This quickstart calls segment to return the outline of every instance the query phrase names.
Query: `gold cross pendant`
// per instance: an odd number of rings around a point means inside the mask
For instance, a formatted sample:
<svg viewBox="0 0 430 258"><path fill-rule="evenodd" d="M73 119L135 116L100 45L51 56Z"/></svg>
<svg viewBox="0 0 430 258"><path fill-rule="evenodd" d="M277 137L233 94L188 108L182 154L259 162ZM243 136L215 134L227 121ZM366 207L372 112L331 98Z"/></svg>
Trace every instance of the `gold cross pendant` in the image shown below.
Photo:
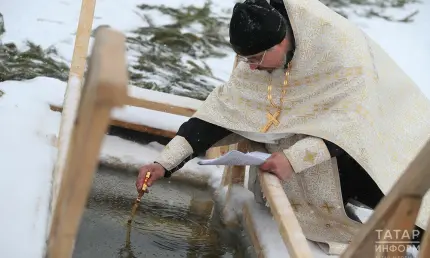
<svg viewBox="0 0 430 258"><path fill-rule="evenodd" d="M277 126L279 125L279 121L277 120L280 114L280 110L277 110L276 112L272 114L273 113L267 112L266 116L268 120L265 126L261 128L260 132L267 132L269 128L273 125Z"/></svg>

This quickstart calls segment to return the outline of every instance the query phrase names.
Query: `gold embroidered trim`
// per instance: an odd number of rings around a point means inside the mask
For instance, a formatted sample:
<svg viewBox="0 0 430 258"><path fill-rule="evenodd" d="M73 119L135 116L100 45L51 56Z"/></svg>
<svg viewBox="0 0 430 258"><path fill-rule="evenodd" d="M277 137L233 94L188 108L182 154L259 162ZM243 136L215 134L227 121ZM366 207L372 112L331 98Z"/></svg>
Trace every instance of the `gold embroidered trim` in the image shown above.
<svg viewBox="0 0 430 258"><path fill-rule="evenodd" d="M299 141L287 149L283 150L284 153L288 159L293 169L297 174L307 169L330 159L332 159L329 152L323 140L318 138L312 137L308 137Z"/></svg>
<svg viewBox="0 0 430 258"><path fill-rule="evenodd" d="M166 170L170 170L174 168L180 164L184 160L193 153L192 147L184 137L180 136L175 136L165 147L163 151L160 154L160 155L155 161L162 165Z"/></svg>
<svg viewBox="0 0 430 258"><path fill-rule="evenodd" d="M363 167L385 195L387 194L424 145L430 134L430 102L420 89L376 42L367 37L361 29L346 19L342 19L319 1L297 0L284 0L293 30L300 35L296 39L297 50L294 55L290 77L291 83L285 98L285 105L277 127L272 127L270 132L278 134L293 133L310 135L328 140L343 149ZM265 121L267 100L265 87L261 86L270 75L267 71L253 70L245 63L239 62L226 83L214 89L193 116L233 131L241 131L249 134L259 132L261 121ZM423 201L416 224L422 228L427 228L430 211L430 193L427 193ZM284 75L283 69L273 70L273 85L281 85ZM281 94L281 87L272 88L274 96Z"/></svg>

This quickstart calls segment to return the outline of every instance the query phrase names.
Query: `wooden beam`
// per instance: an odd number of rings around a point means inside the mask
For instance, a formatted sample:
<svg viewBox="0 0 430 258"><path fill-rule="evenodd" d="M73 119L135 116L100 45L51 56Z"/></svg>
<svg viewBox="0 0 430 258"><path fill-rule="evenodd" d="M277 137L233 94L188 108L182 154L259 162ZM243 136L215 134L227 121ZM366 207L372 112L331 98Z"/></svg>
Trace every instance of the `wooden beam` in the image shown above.
<svg viewBox="0 0 430 258"><path fill-rule="evenodd" d="M244 186L244 183L246 166L229 166L228 170L228 172L226 167L225 173L222 184L224 185L228 185L228 189L226 199L227 202L229 202L231 193L231 185L233 184L237 184L243 186ZM238 151L246 153L248 150L249 144L248 146L248 141L244 140L236 144L233 144L229 146L229 150L238 150Z"/></svg>
<svg viewBox="0 0 430 258"><path fill-rule="evenodd" d="M372 243L367 249L374 251L373 257L406 257L406 251L412 239L414 226L421 204L421 199L414 197L402 197L392 212L386 214L388 216L386 225L377 233L376 239L376 243ZM360 256L364 253L360 252ZM383 242L389 243L387 245Z"/></svg>
<svg viewBox="0 0 430 258"><path fill-rule="evenodd" d="M371 216L342 255L341 258L349 258L362 257L363 252L370 253L370 254L374 253L375 231L383 229L387 229L387 224L394 231L399 225L389 224L390 220L398 216L404 216L404 213L396 212L396 209L403 198L413 198L414 200L418 199L420 202L430 187L430 159L428 158L430 154L430 141L428 141L416 157L410 164L405 171L396 182L396 184L391 188L390 192L386 195L375 209ZM415 216L418 202L414 201L414 205L410 209L409 215ZM399 230L406 228L403 225ZM408 227L412 227L414 225L408 225ZM409 220L413 218L406 218Z"/></svg>
<svg viewBox="0 0 430 258"><path fill-rule="evenodd" d="M137 98L130 96L127 99L127 105L144 108L157 111L178 115L189 117L191 117L196 111L195 109L187 108L173 105L169 104L152 101L142 98Z"/></svg>
<svg viewBox="0 0 430 258"><path fill-rule="evenodd" d="M244 226L248 233L251 243L254 248L255 253L257 257L258 258L265 258L265 254L263 250L261 243L262 241L263 240L259 239L254 220L253 216L250 210L248 203L245 203L243 209L243 216Z"/></svg>
<svg viewBox="0 0 430 258"><path fill-rule="evenodd" d="M150 134L153 135L161 136L169 138L173 138L176 134L177 133L176 131L172 131L164 130L147 126L118 120L114 119L110 119L110 125L117 126L123 128Z"/></svg>
<svg viewBox="0 0 430 258"><path fill-rule="evenodd" d="M310 248L297 219L280 181L277 177L269 173L258 171L261 188L268 202L273 216L279 227L279 231L287 248L291 258L311 258L312 254Z"/></svg>
<svg viewBox="0 0 430 258"><path fill-rule="evenodd" d="M48 239L47 258L72 257L75 240L80 224L81 219L92 183L94 172L97 166L99 154L103 139L108 126L112 109L124 105L127 97L128 76L125 55L125 35L107 28L103 28L97 31L90 60L88 76L83 88L76 118L72 120L71 139L68 146L64 169L61 184Z"/></svg>
<svg viewBox="0 0 430 258"><path fill-rule="evenodd" d="M174 131L165 130L148 126L143 125L119 120L110 118L110 125L128 129L136 131L150 134L169 138L173 138L176 134L178 132ZM62 112L62 107L61 107L51 104L50 109L57 112Z"/></svg>
<svg viewBox="0 0 430 258"><path fill-rule="evenodd" d="M55 206L58 194L60 182L63 175L65 158L70 144L70 131L73 126L73 122L76 115L78 104L81 93L83 77L85 69L89 43L92 27L96 0L82 0L79 20L75 39L74 50L72 58L68 81L63 104L64 109L61 120L57 145L58 149L56 167L54 167L51 206L50 204L51 209Z"/></svg>
<svg viewBox="0 0 430 258"><path fill-rule="evenodd" d="M227 187L225 199L226 204L223 210L223 215L226 219L228 217L227 215L229 212L229 203L231 202L232 190L233 185L239 185L243 187L244 185L245 174L246 166L225 166L224 168L222 180L221 185ZM237 150L242 152L246 152L248 147L248 141L241 141L241 142L227 146L229 150ZM240 224L238 218L234 218L233 220L229 221L223 221L227 227L235 227Z"/></svg>

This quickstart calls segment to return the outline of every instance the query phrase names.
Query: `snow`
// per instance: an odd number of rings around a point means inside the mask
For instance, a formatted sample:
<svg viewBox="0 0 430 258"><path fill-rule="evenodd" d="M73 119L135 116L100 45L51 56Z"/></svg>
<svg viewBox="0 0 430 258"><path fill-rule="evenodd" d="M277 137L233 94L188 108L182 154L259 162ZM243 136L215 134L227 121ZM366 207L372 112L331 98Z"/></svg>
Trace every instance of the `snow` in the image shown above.
<svg viewBox="0 0 430 258"><path fill-rule="evenodd" d="M287 249L280 234L273 232L279 232L277 222L274 220L269 211L264 205L258 204L254 201L252 192L243 187L235 186L231 188L231 198L229 202L225 204L225 200L227 191L227 186L220 188L215 192L216 201L221 205L225 205L225 210L223 219L228 222L231 222L235 220L243 220L243 209L246 205L250 215L249 219L254 228L255 233L261 244L262 252L264 253L264 257L277 258L286 258L290 257ZM321 251L320 247L311 241L307 241L311 252L315 258L335 258L340 256L332 255L327 255Z"/></svg>
<svg viewBox="0 0 430 258"><path fill-rule="evenodd" d="M379 18L368 19L356 17L353 18L354 22L358 25L386 51L394 60L415 82L429 99L430 95L430 73L426 72L426 68L429 64L430 52L430 34L424 32L429 30L430 18L429 19L430 9L430 1L426 0L418 4L412 5L408 8L410 12L401 12L404 13L411 13L416 10L419 10L418 15L414 16L414 22L410 24L408 23L399 23L387 22ZM403 18L406 15L396 15ZM392 15L396 13L394 11Z"/></svg>
<svg viewBox="0 0 430 258"><path fill-rule="evenodd" d="M0 205L2 209L0 217L0 227L2 231L0 238L1 257L41 257L45 243L45 239L50 199L52 172L57 152L53 144L53 137L58 129L61 114L50 111L43 93L33 79L25 82L0 82L0 90L6 93L0 98L0 169L2 176L0 183L1 194ZM19 245L24 242L25 248Z"/></svg>
<svg viewBox="0 0 430 258"><path fill-rule="evenodd" d="M70 63L72 59L76 30L78 23L81 5L81 1L63 0L59 1L55 0L44 0L38 1L18 0L12 1L0 1L0 10L4 19L6 31L2 36L2 42L14 42L18 47L25 48L25 40L32 40L46 48L54 45L66 62ZM129 0L121 2L119 9L117 0L104 0L102 1L96 1L96 5L92 29L102 25L108 25L129 35L130 35L132 30L148 23L136 10L136 5L147 4L154 4L150 1ZM189 5L194 5L200 7L204 5L205 0L183 0L179 1L167 0L159 0L155 4L159 5L165 5L171 7L179 7ZM163 14L156 10L150 10L152 21L155 25L163 25L171 22L171 17ZM231 8L234 1L224 0L222 1L214 1L213 10L220 11L224 9ZM224 72L225 66L219 66L220 72L218 72L218 66L212 66L214 75L220 74L226 76ZM227 67L231 67L235 56L231 54L225 59L228 64ZM91 38L89 52L91 48L93 39ZM130 54L129 59L134 58ZM227 77L220 77L223 79L229 78Z"/></svg>
<svg viewBox="0 0 430 258"><path fill-rule="evenodd" d="M2 231L0 238L1 257L41 257L45 243L52 179L52 173L57 153L55 143L61 118L59 113L49 110L49 104L62 104L66 84L55 79L40 77L22 82L9 81L0 83L0 90L6 93L0 99L0 169L2 176L0 183L0 192L2 196L0 203L2 208L0 224ZM43 0L37 1L15 0L13 1L0 1L0 9L5 21L6 32L2 37L2 42L12 42L23 48L25 40L31 40L45 48L54 45L69 64L72 58L75 34L82 1L60 0ZM353 21L378 42L420 87L426 95L430 97L430 74L426 71L430 55L430 34L426 33L430 19L430 1L424 1L412 8L419 8L420 12L412 24L390 23L379 18L365 19L353 16ZM155 143L140 145L111 136L106 136L101 154L101 160L109 164L137 166L154 158L163 146ZM107 24L126 33L142 24L143 20L135 11L135 6L143 1L122 1L119 8L118 1L110 0L97 1L93 24L93 28ZM187 118L139 108L128 107L113 111L113 117L125 121L139 123L166 130L176 131ZM254 218L262 223L256 223L265 249L271 252L269 257L276 257L276 251L283 247L275 225L271 217L253 209ZM200 105L199 101L134 88L129 91L133 96L161 100L194 109ZM222 167L211 168L198 166L194 159L182 169L181 174L203 175L215 189L221 180ZM213 69L214 75L225 80L229 78L234 56L231 52L225 59L209 59L208 63ZM156 3L174 7L188 4L203 5L204 0L160 0ZM234 190L233 195L235 211L241 210L241 194ZM232 7L234 1L222 0L215 3L217 10ZM155 24L168 23L162 15L158 15ZM19 247L17 243L25 243L25 248Z"/></svg>
<svg viewBox="0 0 430 258"><path fill-rule="evenodd" d="M0 171L9 171L0 183L0 188L5 197L9 195L13 198L2 198L0 204L2 208L0 227L8 232L0 237L0 248L2 257L42 257L45 242L51 193L52 173L57 155L56 143L62 114L50 110L49 104L58 97L64 95L65 83L53 78L39 77L25 82L12 81L0 82L0 90L4 93L0 100L0 143L0 154ZM142 165L152 162L164 146L155 142L145 145L139 144L106 134L100 155L101 163L120 167L137 168ZM194 158L173 176L192 178L208 184L215 189L220 185L223 170L223 166L201 166L197 164L200 158ZM20 242L26 243L26 248L17 248L15 243L18 238ZM136 116L146 116L144 109ZM18 222L13 225L12 220ZM23 141L19 145L18 141Z"/></svg>
<svg viewBox="0 0 430 258"><path fill-rule="evenodd" d="M146 145L140 144L122 139L116 136L111 136L107 135L104 140L100 156L101 163L114 167L125 169L135 170L145 164L152 163L153 161L164 147L165 146L156 142L152 142ZM206 183L214 190L218 188L221 182L224 166L201 166L196 163L200 160L200 158L196 158L186 163L180 170L179 170L172 175L173 178L185 177L190 180L194 180L201 183Z"/></svg>
<svg viewBox="0 0 430 258"><path fill-rule="evenodd" d="M66 161L67 149L70 145L70 141L72 136L71 131L72 125L74 121L73 117L75 117L77 112L77 107L72 105L75 103L78 103L80 98L81 86L82 82L76 75L72 74L69 77L69 87L66 93L66 86L62 87L63 91L61 96L65 96L67 95L65 104L68 108L62 112L63 118L70 118L68 119L64 119L63 126L59 128L59 135L55 136L58 139L57 146L59 146L59 155L56 159L60 162L56 162L53 175L51 209L52 210L56 203L58 194L60 187L63 174L59 171L63 171ZM41 85L50 85L50 78L37 78L34 80L36 85L41 80L42 83L45 79L49 81L44 84L40 83ZM47 97L51 95L50 93L57 93L59 92L52 89L47 93L43 95ZM58 86L54 89L60 89L59 85L56 83L54 84ZM75 109L71 109L72 106ZM41 86L46 87L48 86Z"/></svg>

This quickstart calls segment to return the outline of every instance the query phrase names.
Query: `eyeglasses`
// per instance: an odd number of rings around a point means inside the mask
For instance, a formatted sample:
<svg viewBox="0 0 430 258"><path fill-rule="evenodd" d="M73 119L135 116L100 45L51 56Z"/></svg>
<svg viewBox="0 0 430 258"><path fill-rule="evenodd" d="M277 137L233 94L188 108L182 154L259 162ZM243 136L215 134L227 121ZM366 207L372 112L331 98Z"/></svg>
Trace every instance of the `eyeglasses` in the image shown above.
<svg viewBox="0 0 430 258"><path fill-rule="evenodd" d="M261 65L261 64L263 61L267 51L269 50L267 50L262 53L262 54L260 53L255 55L249 56L242 56L238 55L237 58L238 61L241 61L250 64L257 65Z"/></svg>

